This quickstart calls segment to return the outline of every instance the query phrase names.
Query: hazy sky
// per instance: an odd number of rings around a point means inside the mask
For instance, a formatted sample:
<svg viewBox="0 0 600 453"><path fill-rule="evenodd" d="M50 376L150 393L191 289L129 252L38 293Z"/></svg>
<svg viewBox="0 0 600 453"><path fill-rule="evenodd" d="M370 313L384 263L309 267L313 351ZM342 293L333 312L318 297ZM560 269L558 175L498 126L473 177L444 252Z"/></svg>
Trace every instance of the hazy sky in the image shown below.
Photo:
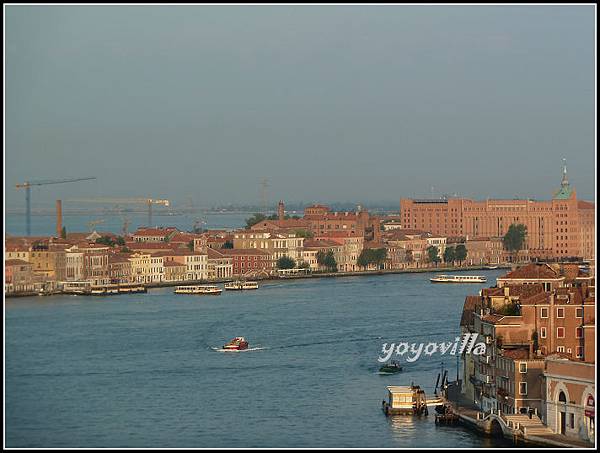
<svg viewBox="0 0 600 453"><path fill-rule="evenodd" d="M392 6L112 6L6 6L5 126L6 207L21 206L25 197L13 184L28 179L96 176L98 181L51 186L33 191L35 205L71 196L156 197L186 203L191 196L196 204L260 202L260 179L268 177L270 202L281 198L291 201L396 201L401 197L448 193L480 198L521 196L548 199L559 184L563 156L567 158L570 179L581 198L594 199L595 119L594 6Z"/></svg>

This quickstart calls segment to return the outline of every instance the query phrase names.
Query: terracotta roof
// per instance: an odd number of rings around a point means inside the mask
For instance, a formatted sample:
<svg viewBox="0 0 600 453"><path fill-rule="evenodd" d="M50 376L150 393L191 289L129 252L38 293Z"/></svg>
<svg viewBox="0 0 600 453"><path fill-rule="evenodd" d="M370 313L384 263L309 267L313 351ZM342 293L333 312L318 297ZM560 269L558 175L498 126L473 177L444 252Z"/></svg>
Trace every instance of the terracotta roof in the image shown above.
<svg viewBox="0 0 600 453"><path fill-rule="evenodd" d="M560 278L556 271L546 264L531 263L527 265L520 267L508 273L502 277L500 277L501 280L506 279L556 279Z"/></svg>
<svg viewBox="0 0 600 453"><path fill-rule="evenodd" d="M142 242L133 241L129 242L126 242L126 247L132 250L172 250L179 247L177 246L171 245L167 242Z"/></svg>
<svg viewBox="0 0 600 453"><path fill-rule="evenodd" d="M131 235L136 236L166 236L178 230L174 227L166 227L164 228L139 228Z"/></svg>
<svg viewBox="0 0 600 453"><path fill-rule="evenodd" d="M219 252L223 255L235 256L236 255L253 255L266 256L270 256L270 254L264 250L251 248L249 249L220 249Z"/></svg>
<svg viewBox="0 0 600 453"><path fill-rule="evenodd" d="M578 200L578 206L576 206L580 209L595 209L595 203L582 200Z"/></svg>
<svg viewBox="0 0 600 453"><path fill-rule="evenodd" d="M325 248L335 248L340 247L340 243L326 239L315 240L313 239L308 239L304 241L304 248L310 249L312 248L316 248L320 249Z"/></svg>
<svg viewBox="0 0 600 453"><path fill-rule="evenodd" d="M511 359L515 360L522 359L528 359L530 354L529 353L529 349L521 348L517 348L519 349L504 349L501 354L502 357Z"/></svg>
<svg viewBox="0 0 600 453"><path fill-rule="evenodd" d="M474 312L478 310L482 304L481 297L477 296L467 296L464 303L463 308L460 325L465 327L473 324L473 316Z"/></svg>

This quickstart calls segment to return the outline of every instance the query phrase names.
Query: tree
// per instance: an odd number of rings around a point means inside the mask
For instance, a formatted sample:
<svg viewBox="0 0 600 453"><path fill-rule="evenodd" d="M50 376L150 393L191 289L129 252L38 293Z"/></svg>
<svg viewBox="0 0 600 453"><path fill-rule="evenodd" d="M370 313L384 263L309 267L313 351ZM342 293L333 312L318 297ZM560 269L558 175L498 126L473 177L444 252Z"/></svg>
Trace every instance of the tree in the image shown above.
<svg viewBox="0 0 600 453"><path fill-rule="evenodd" d="M222 248L225 249L233 249L233 242L229 240L228 240L224 242Z"/></svg>
<svg viewBox="0 0 600 453"><path fill-rule="evenodd" d="M187 246L190 251L194 251L194 242L195 241L191 240L187 243Z"/></svg>
<svg viewBox="0 0 600 453"><path fill-rule="evenodd" d="M296 263L294 259L285 255L277 260L277 268L280 269L292 269L296 267Z"/></svg>
<svg viewBox="0 0 600 453"><path fill-rule="evenodd" d="M435 246L431 245L433 246L429 246L426 250L428 255L428 261L437 264L441 260L439 256L439 249Z"/></svg>
<svg viewBox="0 0 600 453"><path fill-rule="evenodd" d="M115 241L116 244L120 246L125 246L125 240L122 236L118 236Z"/></svg>
<svg viewBox="0 0 600 453"><path fill-rule="evenodd" d="M304 229L297 229L293 231L295 233L297 237L307 238L309 239L314 237L314 235L311 231Z"/></svg>
<svg viewBox="0 0 600 453"><path fill-rule="evenodd" d="M518 253L519 251L523 249L527 233L527 227L522 224L511 224L508 229L507 233L503 236L503 244L504 248L512 254Z"/></svg>
<svg viewBox="0 0 600 453"><path fill-rule="evenodd" d="M67 237L67 233L66 228L64 225L61 230L61 237L62 239L66 239Z"/></svg>
<svg viewBox="0 0 600 453"><path fill-rule="evenodd" d="M380 269L383 263L387 257L387 249L383 248L376 249L363 249L357 260L357 265L364 268L370 265L376 265Z"/></svg>
<svg viewBox="0 0 600 453"><path fill-rule="evenodd" d="M113 247L115 244L114 240L109 236L102 236L98 238L97 238L95 242L98 244L107 245L105 246Z"/></svg>
<svg viewBox="0 0 600 453"><path fill-rule="evenodd" d="M465 245L464 244L460 244L456 246L454 253L454 259L462 264L462 263L467 257L467 253L468 253Z"/></svg>
<svg viewBox="0 0 600 453"><path fill-rule="evenodd" d="M455 248L452 246L448 246L450 247L446 247L443 254L443 258L445 263L451 263L455 261L456 259Z"/></svg>
<svg viewBox="0 0 600 453"><path fill-rule="evenodd" d="M259 213L255 213L253 216L247 219L246 220L247 229L251 228L251 227L260 222L266 219L266 215Z"/></svg>
<svg viewBox="0 0 600 453"><path fill-rule="evenodd" d="M331 250L326 252L321 249L317 254L317 263L332 272L337 272L337 263L335 259L334 254Z"/></svg>
<svg viewBox="0 0 600 453"><path fill-rule="evenodd" d="M299 263L298 266L299 269L309 269L310 267L309 263L303 261Z"/></svg>
<svg viewBox="0 0 600 453"><path fill-rule="evenodd" d="M411 249L407 249L405 253L405 259L407 263L413 263L414 259L412 250Z"/></svg>

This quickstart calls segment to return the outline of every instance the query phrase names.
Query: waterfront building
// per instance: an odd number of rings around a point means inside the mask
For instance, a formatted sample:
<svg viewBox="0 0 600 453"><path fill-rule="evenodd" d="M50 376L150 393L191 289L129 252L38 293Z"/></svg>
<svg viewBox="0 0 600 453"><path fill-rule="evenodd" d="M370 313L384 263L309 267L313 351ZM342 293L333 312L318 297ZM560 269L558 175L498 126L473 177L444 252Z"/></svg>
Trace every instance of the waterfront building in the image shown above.
<svg viewBox="0 0 600 453"><path fill-rule="evenodd" d="M324 239L317 240L313 239L308 239L304 241L303 262L308 263L309 269L313 271L322 270L322 266L318 262L317 256L319 252L327 253L332 252L334 257L340 257L343 252L343 245L335 241Z"/></svg>
<svg viewBox="0 0 600 453"><path fill-rule="evenodd" d="M393 229L382 234L382 240L390 249L390 256L392 256L394 261L405 267L418 266L425 264L429 258L426 250L429 245L428 238L432 237L431 233L419 230L407 229Z"/></svg>
<svg viewBox="0 0 600 453"><path fill-rule="evenodd" d="M111 253L108 257L108 267L109 279L111 284L124 284L133 282L132 267L132 263L130 259L131 254L125 253Z"/></svg>
<svg viewBox="0 0 600 453"><path fill-rule="evenodd" d="M499 411L506 414L535 413L543 419L549 405L557 401L542 383L548 369L547 358L557 356L571 364L593 364L595 360L595 281L592 277L581 273L576 265L567 264L529 264L498 278L498 287L483 289L479 296L466 296L461 319L461 332L481 335L486 342L486 353L480 356L463 355L463 369L462 392L484 411ZM561 377L568 380L577 380L567 368L563 368ZM580 426L586 425L582 417Z"/></svg>
<svg viewBox="0 0 600 453"><path fill-rule="evenodd" d="M208 258L208 279L220 279L231 278L233 275L233 257L225 254L218 250L207 247L206 251Z"/></svg>
<svg viewBox="0 0 600 453"><path fill-rule="evenodd" d="M527 199L477 201L463 198L423 199L400 199L400 213L403 228L409 228L426 230L441 236L462 236L467 238L492 237L503 237L511 224L524 224L527 228L526 246L531 258L548 259L563 259L569 257L580 257L584 259L593 259L595 251L595 204L577 199L575 189L569 185L565 166L560 188L549 201L539 201Z"/></svg>
<svg viewBox="0 0 600 453"><path fill-rule="evenodd" d="M66 264L65 281L80 281L84 280L85 273L84 264L84 251L79 249L78 245L75 245L65 248L65 256Z"/></svg>
<svg viewBox="0 0 600 453"><path fill-rule="evenodd" d="M278 230L239 230L233 233L233 241L234 249L251 249L249 248L259 249L268 252L271 256L271 260L275 263L281 258L285 256L292 258L297 263L301 261L303 248L304 238L299 236L294 232Z"/></svg>
<svg viewBox="0 0 600 453"><path fill-rule="evenodd" d="M170 282L185 281L186 277L187 268L186 264L181 263L173 260L164 260L163 264L164 268L164 282Z"/></svg>
<svg viewBox="0 0 600 453"><path fill-rule="evenodd" d="M31 263L21 259L7 259L5 262L5 293L21 292L34 291L34 277Z"/></svg>
<svg viewBox="0 0 600 453"><path fill-rule="evenodd" d="M381 217L371 215L368 211L364 210L359 207L355 212L332 212L329 207L317 204L305 208L303 220L308 222L308 227L315 237L319 236L321 237L332 232L347 232L353 234L360 234L365 241L379 241L381 234Z"/></svg>
<svg viewBox="0 0 600 453"><path fill-rule="evenodd" d="M65 256L65 251L59 247L56 247L52 244L48 242L39 242L32 245L30 249L29 258L34 273L47 281L64 281L66 269Z"/></svg>
<svg viewBox="0 0 600 453"><path fill-rule="evenodd" d="M338 271L345 272L351 272L359 270L357 262L364 245L364 236L362 232L340 231L328 231L317 235L316 234L314 239L318 241L325 240L336 243L341 246L334 255L337 265Z"/></svg>
<svg viewBox="0 0 600 453"><path fill-rule="evenodd" d="M271 275L274 269L274 262L270 252L256 248L247 248L245 249L237 248L231 249L221 249L218 251L221 255L231 259L232 271L232 275L236 277L245 277L250 278L263 277L267 277Z"/></svg>
<svg viewBox="0 0 600 453"><path fill-rule="evenodd" d="M94 285L98 285L99 286L109 284L110 280L108 264L109 255L111 254L109 247L104 245L92 243L82 243L76 245L83 253L83 262L84 280L90 281Z"/></svg>
<svg viewBox="0 0 600 453"><path fill-rule="evenodd" d="M496 265L508 261L508 253L504 250L502 238L496 237L481 237L479 238L472 238L455 243L449 244L455 246L461 243L464 245L467 251L467 255L466 264L471 266L482 265ZM517 261L525 261L528 259L520 251Z"/></svg>
<svg viewBox="0 0 600 453"><path fill-rule="evenodd" d="M567 437L594 443L595 435L595 364L570 360L559 354L554 354L546 358L543 376L543 384L545 392L545 404L543 416L543 420L555 433L564 435Z"/></svg>

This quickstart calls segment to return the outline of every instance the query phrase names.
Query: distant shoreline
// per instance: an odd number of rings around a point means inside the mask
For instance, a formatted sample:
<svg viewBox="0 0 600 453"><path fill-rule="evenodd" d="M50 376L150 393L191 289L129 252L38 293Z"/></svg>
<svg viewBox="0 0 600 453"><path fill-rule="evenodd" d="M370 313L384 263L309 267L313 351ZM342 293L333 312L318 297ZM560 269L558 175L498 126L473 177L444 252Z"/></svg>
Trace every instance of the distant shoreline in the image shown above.
<svg viewBox="0 0 600 453"><path fill-rule="evenodd" d="M470 266L458 267L417 268L380 270L375 270L344 272L336 272L316 273L304 275L281 277L276 276L265 278L253 278L250 280L265 282L283 281L304 279L325 278L337 278L361 276L375 276L395 274L416 273L427 273L458 272L480 270L496 270L494 269L489 269L488 266ZM237 279L236 278L226 278L207 280L199 280L167 282L144 284L147 289L151 289L166 288L184 285L225 283ZM41 295L34 292L5 294L5 298L34 297L67 294L61 291ZM498 265L497 269L511 269L510 265ZM92 296L95 297L110 297L108 296Z"/></svg>

